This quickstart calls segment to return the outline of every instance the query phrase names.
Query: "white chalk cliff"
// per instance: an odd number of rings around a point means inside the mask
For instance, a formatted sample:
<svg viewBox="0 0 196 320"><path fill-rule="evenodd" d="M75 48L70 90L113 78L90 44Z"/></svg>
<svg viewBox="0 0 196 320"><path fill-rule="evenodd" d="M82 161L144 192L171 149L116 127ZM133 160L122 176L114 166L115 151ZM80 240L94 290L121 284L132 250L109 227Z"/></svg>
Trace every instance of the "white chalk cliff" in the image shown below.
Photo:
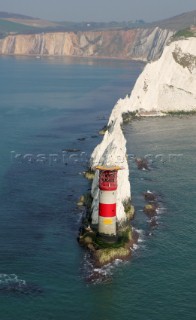
<svg viewBox="0 0 196 320"><path fill-rule="evenodd" d="M118 172L117 208L117 217L118 221L126 219L123 203L131 198L131 192L129 180L129 170L126 155L126 142L121 127L123 121L122 114L124 113L137 111L140 115L157 115L165 113L169 111L177 111L182 110L187 111L196 110L196 38L191 38L183 40L176 41L165 47L164 51L160 59L154 62L147 64L144 70L139 77L134 87L130 96L119 100L112 111L108 124L108 130L105 134L101 143L94 150L91 157L91 166L93 167L98 164L113 165L119 165L125 168ZM93 205L92 206L93 212L92 217L93 223L97 223L98 219L98 197L99 193L98 186L98 171L96 174L92 186Z"/></svg>

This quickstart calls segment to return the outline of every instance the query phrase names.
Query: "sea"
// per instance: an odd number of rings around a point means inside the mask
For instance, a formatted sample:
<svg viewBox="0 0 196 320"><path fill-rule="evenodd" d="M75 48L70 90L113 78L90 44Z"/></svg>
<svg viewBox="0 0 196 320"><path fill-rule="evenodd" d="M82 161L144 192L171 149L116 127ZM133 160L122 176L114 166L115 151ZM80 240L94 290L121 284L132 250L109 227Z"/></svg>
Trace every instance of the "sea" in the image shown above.
<svg viewBox="0 0 196 320"><path fill-rule="evenodd" d="M127 142L127 148L133 204L136 210L135 218L132 223L139 235L138 243L134 246L131 259L125 263L119 260L100 269L94 269L85 250L78 245L77 238L82 217L86 209L77 207L78 198L90 190L90 183L83 177L83 173L88 167L90 154L102 138L98 131L106 124L111 111L117 100L130 93L137 78L144 68L144 64L140 62L109 60L68 58L0 57L0 239L0 320L127 320L195 320L195 287L196 251L195 240L196 218L195 206L196 202L196 170L196 135L195 116L182 116L136 120L129 124L124 125L123 129ZM157 194L158 214L153 224L143 211L145 205L144 194L147 190ZM150 169L139 171L135 162L135 158L147 158Z"/></svg>

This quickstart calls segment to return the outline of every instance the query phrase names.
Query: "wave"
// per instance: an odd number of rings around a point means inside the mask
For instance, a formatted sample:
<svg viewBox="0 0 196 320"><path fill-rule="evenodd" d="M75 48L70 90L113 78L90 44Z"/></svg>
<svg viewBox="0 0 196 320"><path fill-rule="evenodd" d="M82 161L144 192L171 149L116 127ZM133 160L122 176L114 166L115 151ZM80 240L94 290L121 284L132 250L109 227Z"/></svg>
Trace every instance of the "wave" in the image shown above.
<svg viewBox="0 0 196 320"><path fill-rule="evenodd" d="M117 267L123 263L125 263L126 262L120 259L115 259L113 262L103 266L103 267L98 268L94 267L93 263L91 261L88 253L85 254L85 255L83 267L83 271L85 274L85 279L88 284L91 284L95 285L99 284L108 283L112 282L112 277Z"/></svg>
<svg viewBox="0 0 196 320"><path fill-rule="evenodd" d="M29 294L33 294L42 293L42 289L36 285L27 283L25 280L21 279L15 274L0 274L0 292L14 293Z"/></svg>
<svg viewBox="0 0 196 320"><path fill-rule="evenodd" d="M6 287L15 286L17 286L21 288L21 287L26 286L26 281L18 278L19 277L15 274L0 274L0 290L1 290Z"/></svg>
<svg viewBox="0 0 196 320"><path fill-rule="evenodd" d="M164 211L165 213L167 209L164 207L158 207L156 210L157 214L159 215L164 213Z"/></svg>

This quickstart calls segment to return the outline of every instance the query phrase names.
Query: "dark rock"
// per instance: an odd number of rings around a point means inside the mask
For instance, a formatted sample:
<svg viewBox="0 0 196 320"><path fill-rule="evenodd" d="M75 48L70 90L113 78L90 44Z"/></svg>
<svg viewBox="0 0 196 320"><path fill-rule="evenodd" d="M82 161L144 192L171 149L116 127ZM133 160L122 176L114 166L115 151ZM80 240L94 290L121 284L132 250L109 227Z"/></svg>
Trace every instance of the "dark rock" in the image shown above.
<svg viewBox="0 0 196 320"><path fill-rule="evenodd" d="M34 294L32 295L44 293L43 292L43 289L40 287L34 284L28 283L26 283L26 281L20 279L15 275L4 275L4 279L1 279L0 288L0 292L6 293L19 294L27 295Z"/></svg>
<svg viewBox="0 0 196 320"><path fill-rule="evenodd" d="M156 199L156 198L155 194L149 191L145 192L147 193L144 193L145 200L148 201L155 201Z"/></svg>
<svg viewBox="0 0 196 320"><path fill-rule="evenodd" d="M72 152L80 152L82 150L78 149L64 149L61 151Z"/></svg>
<svg viewBox="0 0 196 320"><path fill-rule="evenodd" d="M155 219L157 218L152 218L150 221L150 226L152 227L156 227L158 224L157 220Z"/></svg>
<svg viewBox="0 0 196 320"><path fill-rule="evenodd" d="M136 157L136 161L135 159L138 169L141 170L149 170L148 163L147 159L137 158Z"/></svg>

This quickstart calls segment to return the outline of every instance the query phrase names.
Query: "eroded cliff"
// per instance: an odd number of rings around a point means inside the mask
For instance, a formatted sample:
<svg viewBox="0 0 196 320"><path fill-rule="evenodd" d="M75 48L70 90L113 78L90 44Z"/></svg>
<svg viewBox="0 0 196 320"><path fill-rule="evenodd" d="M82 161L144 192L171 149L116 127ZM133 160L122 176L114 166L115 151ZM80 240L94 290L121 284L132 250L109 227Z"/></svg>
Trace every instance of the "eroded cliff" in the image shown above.
<svg viewBox="0 0 196 320"><path fill-rule="evenodd" d="M173 31L161 29L157 27L156 28L144 29L116 30L106 31L72 32L67 32L47 33L24 35L10 35L3 39L0 39L0 55L28 55L51 56L67 56L98 57L108 57L124 59L136 59L145 61L157 59L161 54L166 43L173 33Z"/></svg>

